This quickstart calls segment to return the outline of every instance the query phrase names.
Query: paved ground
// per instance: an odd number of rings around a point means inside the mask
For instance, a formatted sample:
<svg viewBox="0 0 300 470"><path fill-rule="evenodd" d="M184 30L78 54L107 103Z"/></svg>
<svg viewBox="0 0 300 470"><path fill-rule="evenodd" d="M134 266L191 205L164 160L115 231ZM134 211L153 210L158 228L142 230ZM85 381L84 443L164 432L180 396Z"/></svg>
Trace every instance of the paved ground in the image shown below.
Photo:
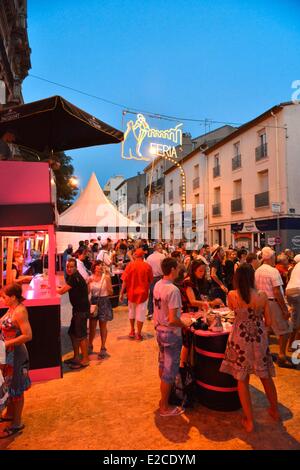
<svg viewBox="0 0 300 470"><path fill-rule="evenodd" d="M157 406L159 398L159 383L157 375L157 348L151 322L145 325L145 341L140 343L127 339L128 330L127 309L118 307L115 311L115 319L109 326L108 350L110 354L109 358L99 361L96 355L92 356L91 366L83 370L72 372L66 370L63 379L33 385L27 393L24 414L25 431L17 437L0 441L0 449L104 449L108 450L125 449L251 449L300 449L300 370L277 369L276 384L278 391L283 422L279 424L274 423L266 412L267 403L259 381L254 377L251 381L251 390L257 424L255 432L249 435L240 427L240 412L223 413L212 411L200 405L178 417L162 418L157 414ZM62 330L63 346L65 357L70 356L71 349L66 333L67 327L63 326ZM68 323L70 311L64 300L63 313L64 326ZM99 338L96 338L96 350L99 346ZM276 351L277 345L271 346Z"/></svg>

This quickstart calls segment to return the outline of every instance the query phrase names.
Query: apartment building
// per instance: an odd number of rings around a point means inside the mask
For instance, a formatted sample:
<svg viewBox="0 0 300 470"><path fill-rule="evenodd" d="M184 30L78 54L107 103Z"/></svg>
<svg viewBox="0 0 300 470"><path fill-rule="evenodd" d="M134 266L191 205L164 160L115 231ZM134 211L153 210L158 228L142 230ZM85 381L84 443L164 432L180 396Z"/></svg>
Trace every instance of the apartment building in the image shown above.
<svg viewBox="0 0 300 470"><path fill-rule="evenodd" d="M217 243L226 246L232 244L237 247L244 246L252 250L256 247L269 245L279 249L288 247L300 252L300 166L299 162L300 136L299 128L300 120L300 106L289 101L275 106L239 128L216 144L204 151L207 161L207 192L206 197L208 208L208 242L212 244Z"/></svg>
<svg viewBox="0 0 300 470"><path fill-rule="evenodd" d="M145 195L146 175L139 173L135 176L122 181L116 188L117 198L116 204L119 211L130 219L145 227L146 222Z"/></svg>
<svg viewBox="0 0 300 470"><path fill-rule="evenodd" d="M194 233L201 231L204 232L201 242L208 243L208 202L207 197L208 191L207 160L204 151L234 132L236 128L226 125L219 128L199 136L193 140L194 144L194 148L181 159L180 163L185 175L185 186L182 178L180 169L175 165L170 165L165 171L165 192L164 199L169 211L165 218L165 223L169 230L171 240L177 240L181 238L180 233L182 225L182 197L185 192L186 207L184 213L185 221L187 232L190 230ZM189 232L184 234L189 236Z"/></svg>
<svg viewBox="0 0 300 470"><path fill-rule="evenodd" d="M116 188L125 180L124 176L120 175L117 175L110 177L108 181L106 183L103 189L103 191L105 195L113 204L117 205L118 195Z"/></svg>

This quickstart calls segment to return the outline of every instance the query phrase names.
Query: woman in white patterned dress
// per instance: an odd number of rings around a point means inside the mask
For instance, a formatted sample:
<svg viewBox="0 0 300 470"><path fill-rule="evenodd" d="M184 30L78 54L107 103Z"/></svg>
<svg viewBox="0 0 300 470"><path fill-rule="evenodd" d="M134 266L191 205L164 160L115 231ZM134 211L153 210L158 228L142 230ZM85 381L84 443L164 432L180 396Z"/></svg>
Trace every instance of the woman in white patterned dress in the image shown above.
<svg viewBox="0 0 300 470"><path fill-rule="evenodd" d="M272 418L276 420L280 419L278 408L277 393L272 377L276 375L268 344L268 339L266 326L270 325L270 316L267 297L265 293L255 289L254 282L254 272L250 265L243 264L236 271L234 279L234 284L237 290L230 291L228 295L228 305L235 313L235 320L228 341L224 359L221 365L220 371L232 375L238 382L238 391L244 415L242 423L247 432L251 432L254 427L254 423L251 399L249 388L249 377L251 373L259 376L270 404L269 413Z"/></svg>

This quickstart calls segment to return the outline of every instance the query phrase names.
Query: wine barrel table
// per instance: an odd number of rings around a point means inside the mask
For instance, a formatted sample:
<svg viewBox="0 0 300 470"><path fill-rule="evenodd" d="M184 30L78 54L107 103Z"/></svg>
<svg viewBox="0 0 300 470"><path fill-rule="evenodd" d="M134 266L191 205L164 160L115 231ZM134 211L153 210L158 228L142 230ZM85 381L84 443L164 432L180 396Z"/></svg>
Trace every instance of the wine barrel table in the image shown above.
<svg viewBox="0 0 300 470"><path fill-rule="evenodd" d="M224 355L229 334L229 331L215 332L200 330L194 330L192 327L190 330L193 335L194 361L194 370L198 393L199 402L208 408L220 411L234 411L241 407L237 389L237 381L230 375L219 371Z"/></svg>

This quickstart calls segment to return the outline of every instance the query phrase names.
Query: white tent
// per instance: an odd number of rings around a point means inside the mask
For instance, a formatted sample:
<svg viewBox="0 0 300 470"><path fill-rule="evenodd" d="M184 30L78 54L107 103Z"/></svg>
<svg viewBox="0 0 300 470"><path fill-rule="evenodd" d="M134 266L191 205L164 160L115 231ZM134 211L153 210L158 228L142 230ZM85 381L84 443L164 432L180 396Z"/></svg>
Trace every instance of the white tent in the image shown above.
<svg viewBox="0 0 300 470"><path fill-rule="evenodd" d="M126 238L128 233L132 234L135 233L139 235L140 229L140 225L132 221L119 212L115 206L106 198L99 184L95 173L93 173L87 185L76 201L65 211L58 216L58 226L56 234L57 253L61 253L66 249L68 244L72 244L74 248L77 248L79 241L89 239L95 239L101 235L101 240L109 237L114 240L122 238Z"/></svg>

